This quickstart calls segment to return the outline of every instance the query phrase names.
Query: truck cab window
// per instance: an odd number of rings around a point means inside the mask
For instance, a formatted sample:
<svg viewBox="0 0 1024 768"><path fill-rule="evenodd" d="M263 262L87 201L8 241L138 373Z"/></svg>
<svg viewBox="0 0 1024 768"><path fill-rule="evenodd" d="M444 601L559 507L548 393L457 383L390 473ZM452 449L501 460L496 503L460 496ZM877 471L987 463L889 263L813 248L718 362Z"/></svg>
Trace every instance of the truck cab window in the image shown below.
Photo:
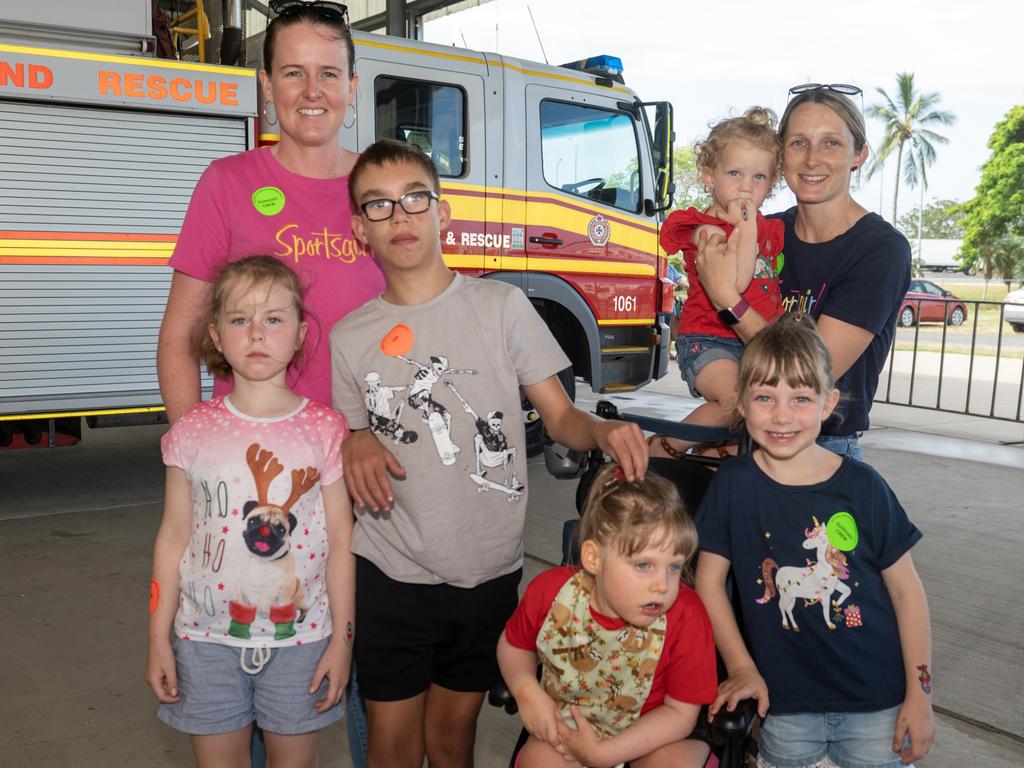
<svg viewBox="0 0 1024 768"><path fill-rule="evenodd" d="M633 119L627 113L552 100L543 100L541 104L541 144L544 178L548 184L564 192L632 212L639 211L642 198L639 168L639 149Z"/></svg>
<svg viewBox="0 0 1024 768"><path fill-rule="evenodd" d="M374 81L376 138L398 139L418 146L434 163L441 177L460 177L465 174L467 156L465 110L466 97L462 89L451 85L381 76Z"/></svg>

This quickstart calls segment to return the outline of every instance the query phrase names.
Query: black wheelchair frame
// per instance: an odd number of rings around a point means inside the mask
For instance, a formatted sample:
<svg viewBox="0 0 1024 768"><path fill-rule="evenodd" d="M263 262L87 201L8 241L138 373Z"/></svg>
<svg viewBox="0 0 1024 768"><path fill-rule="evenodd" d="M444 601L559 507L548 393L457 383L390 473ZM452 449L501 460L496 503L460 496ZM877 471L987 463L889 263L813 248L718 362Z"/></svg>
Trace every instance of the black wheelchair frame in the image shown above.
<svg viewBox="0 0 1024 768"><path fill-rule="evenodd" d="M748 749L747 739L756 721L756 701L744 700L731 712L720 710L712 723L707 724L704 710L692 736L708 743L718 757L721 768L742 768ZM614 402L598 401L595 411L599 417L636 423L641 429L691 442L718 444L727 441L738 441L740 453L750 450L750 441L745 432L690 425L634 414L620 412ZM695 512L713 476L714 470L724 459L696 454L688 454L681 459L651 458L649 468L675 484L688 510ZM545 448L545 462L550 473L561 479L579 478L576 493L577 514L582 514L585 501L594 478L608 460L599 448L586 453L570 451L562 455L552 445ZM563 529L562 564L578 564L578 541L574 538L578 518L567 521ZM516 714L519 708L502 680L487 694L490 705L502 707L510 714ZM515 745L508 767L513 768L517 754L529 736L523 728ZM724 666L719 658L719 678L725 677Z"/></svg>

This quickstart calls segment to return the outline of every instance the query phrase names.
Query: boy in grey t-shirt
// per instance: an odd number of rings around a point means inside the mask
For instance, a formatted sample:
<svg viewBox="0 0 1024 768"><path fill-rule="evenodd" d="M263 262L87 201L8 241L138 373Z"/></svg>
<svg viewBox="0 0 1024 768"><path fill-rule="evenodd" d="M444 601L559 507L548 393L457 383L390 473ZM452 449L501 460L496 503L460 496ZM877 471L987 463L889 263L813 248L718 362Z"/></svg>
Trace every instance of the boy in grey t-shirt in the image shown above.
<svg viewBox="0 0 1024 768"><path fill-rule="evenodd" d="M439 238L451 218L432 162L414 146L382 139L364 152L349 176L354 233L378 257L388 284L383 294L339 322L330 333L334 403L355 433L344 443L345 479L358 513L351 547L357 556L356 659L361 690L367 702L371 765L420 765L425 753L432 762L471 765L476 720L485 692L497 678L496 642L516 602L522 563L522 535L527 498L525 440L520 414L520 385L541 414L553 439L581 451L600 446L621 464L628 480L643 477L648 450L636 425L601 420L573 407L555 375L570 363L522 292L504 283L463 277L445 267Z"/></svg>

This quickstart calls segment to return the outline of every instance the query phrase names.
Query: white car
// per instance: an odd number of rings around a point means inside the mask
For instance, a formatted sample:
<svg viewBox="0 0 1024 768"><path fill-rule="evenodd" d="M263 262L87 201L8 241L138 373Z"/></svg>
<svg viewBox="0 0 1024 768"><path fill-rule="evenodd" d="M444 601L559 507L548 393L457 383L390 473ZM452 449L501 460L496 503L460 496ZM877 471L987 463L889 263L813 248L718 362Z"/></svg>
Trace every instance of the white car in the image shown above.
<svg viewBox="0 0 1024 768"><path fill-rule="evenodd" d="M1018 333L1024 333L1024 287L1007 294L1004 300L1004 319L1009 322L1013 330Z"/></svg>

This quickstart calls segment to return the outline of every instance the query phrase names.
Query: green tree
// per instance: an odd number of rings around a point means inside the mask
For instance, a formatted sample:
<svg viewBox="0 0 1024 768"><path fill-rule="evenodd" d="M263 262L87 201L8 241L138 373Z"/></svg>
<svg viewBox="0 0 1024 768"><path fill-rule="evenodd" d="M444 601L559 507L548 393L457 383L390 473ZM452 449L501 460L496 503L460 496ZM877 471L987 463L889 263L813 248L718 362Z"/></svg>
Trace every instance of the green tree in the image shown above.
<svg viewBox="0 0 1024 768"><path fill-rule="evenodd" d="M693 146L691 144L673 147L673 179L675 186L672 210L694 207L704 211L710 204L710 197L704 188L700 172L696 165L696 157Z"/></svg>
<svg viewBox="0 0 1024 768"><path fill-rule="evenodd" d="M1024 262L1019 247L1006 238L1024 237L1024 104L1011 109L1003 120L997 124L988 142L991 155L982 168L981 179L976 189L974 198L963 205L964 242L961 251L961 260L964 265L979 264L988 280L998 271L1005 279L1016 272L1016 265Z"/></svg>
<svg viewBox="0 0 1024 768"><path fill-rule="evenodd" d="M938 125L949 126L957 119L951 112L937 110L941 97L937 92L923 93L916 92L913 73L898 73L897 78L897 90L895 100L881 88L875 88L884 101L868 106L866 115L884 122L884 137L878 152L867 168L868 179L881 168L892 154L896 153L896 177L894 189L892 222L896 222L899 186L901 177L911 189L920 183L927 189L927 168L935 162L936 156L935 144L948 144L946 137L934 132L931 128Z"/></svg>
<svg viewBox="0 0 1024 768"><path fill-rule="evenodd" d="M922 237L928 239L962 239L964 235L962 203L954 200L934 200L925 205L921 215L921 223ZM918 237L919 208L915 206L912 210L906 213L898 219L896 226L910 241L915 242Z"/></svg>

